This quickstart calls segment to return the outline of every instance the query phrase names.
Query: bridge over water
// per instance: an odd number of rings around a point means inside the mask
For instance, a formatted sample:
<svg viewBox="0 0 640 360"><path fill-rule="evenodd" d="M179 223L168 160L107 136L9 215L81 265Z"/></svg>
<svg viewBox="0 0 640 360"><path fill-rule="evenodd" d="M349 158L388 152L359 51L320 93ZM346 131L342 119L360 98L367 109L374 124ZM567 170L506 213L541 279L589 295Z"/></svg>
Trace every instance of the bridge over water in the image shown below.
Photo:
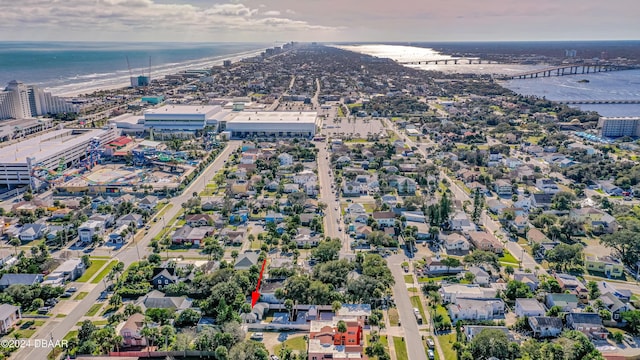
<svg viewBox="0 0 640 360"><path fill-rule="evenodd" d="M617 99L610 100L559 100L553 101L557 103L570 105L573 104L640 104L640 99L621 100Z"/></svg>
<svg viewBox="0 0 640 360"><path fill-rule="evenodd" d="M450 58L448 59L433 59L421 60L403 61L399 61L398 64L409 65L430 65L428 64L437 65L443 64L445 65L452 64L456 65L461 64L466 64L470 65L475 64L498 64L498 61L484 60L477 58Z"/></svg>
<svg viewBox="0 0 640 360"><path fill-rule="evenodd" d="M640 69L640 66L634 65L599 64L598 65L580 64L573 64L567 65L558 66L536 70L514 74L503 77L504 80L517 79L529 79L541 77L561 76L570 75L595 73L606 72Z"/></svg>

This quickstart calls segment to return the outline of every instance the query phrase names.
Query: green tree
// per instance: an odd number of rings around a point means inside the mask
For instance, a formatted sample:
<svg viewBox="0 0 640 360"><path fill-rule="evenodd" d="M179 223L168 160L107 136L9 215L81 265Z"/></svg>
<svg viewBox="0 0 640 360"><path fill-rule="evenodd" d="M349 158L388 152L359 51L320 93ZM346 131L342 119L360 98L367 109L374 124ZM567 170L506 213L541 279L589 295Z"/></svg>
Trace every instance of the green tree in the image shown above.
<svg viewBox="0 0 640 360"><path fill-rule="evenodd" d="M492 357L500 359L510 359L513 355L509 340L506 334L502 330L488 329L484 329L477 334L470 343L470 349L475 359L488 359Z"/></svg>
<svg viewBox="0 0 640 360"><path fill-rule="evenodd" d="M481 193L479 188L476 188L474 195L474 206L472 214L472 219L474 223L478 223L480 219L485 204L484 199L484 195Z"/></svg>
<svg viewBox="0 0 640 360"><path fill-rule="evenodd" d="M508 300L514 301L518 298L529 298L533 296L532 292L528 285L520 281L514 280L510 280L507 284L505 291L505 295Z"/></svg>

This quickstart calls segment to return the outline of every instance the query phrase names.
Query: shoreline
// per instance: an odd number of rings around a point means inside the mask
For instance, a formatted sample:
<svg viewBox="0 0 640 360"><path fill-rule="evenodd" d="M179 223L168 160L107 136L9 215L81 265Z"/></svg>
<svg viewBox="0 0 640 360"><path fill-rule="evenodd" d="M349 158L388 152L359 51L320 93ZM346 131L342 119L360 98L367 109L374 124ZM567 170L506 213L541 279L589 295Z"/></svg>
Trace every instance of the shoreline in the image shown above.
<svg viewBox="0 0 640 360"><path fill-rule="evenodd" d="M119 77L108 79L103 79L104 83L112 81L114 83L97 84L93 86L88 82L83 88L82 83L74 84L69 84L57 87L43 87L42 89L51 93L52 95L67 98L79 97L81 95L90 95L98 91L110 91L120 89L125 89L130 87L129 77L128 75L120 81ZM163 77L167 75L173 75L178 74L187 70L204 68L222 65L225 60L229 60L233 63L237 63L243 59L259 55L268 48L259 49L212 58L204 58L191 60L188 62L196 62L199 64L192 64L186 63L183 65L177 64L164 70L157 70L154 74L152 71L152 77ZM82 88L64 90L59 88L77 86Z"/></svg>

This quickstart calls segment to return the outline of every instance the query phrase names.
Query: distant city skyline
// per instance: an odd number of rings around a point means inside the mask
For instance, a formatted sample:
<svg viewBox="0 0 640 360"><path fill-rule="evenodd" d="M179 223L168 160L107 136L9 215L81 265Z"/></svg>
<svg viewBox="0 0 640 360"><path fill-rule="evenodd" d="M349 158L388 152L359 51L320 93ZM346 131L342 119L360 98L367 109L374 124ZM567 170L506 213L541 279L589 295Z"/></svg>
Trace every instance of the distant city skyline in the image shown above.
<svg viewBox="0 0 640 360"><path fill-rule="evenodd" d="M0 0L0 40L33 41L62 40L75 41L232 41L236 42L309 41L504 41L531 40L634 40L640 38L640 24L637 20L640 4L637 0L546 0L528 1L506 0L393 1L383 0L350 1L338 0L257 0L229 1L193 0L76 0L54 1L30 0Z"/></svg>

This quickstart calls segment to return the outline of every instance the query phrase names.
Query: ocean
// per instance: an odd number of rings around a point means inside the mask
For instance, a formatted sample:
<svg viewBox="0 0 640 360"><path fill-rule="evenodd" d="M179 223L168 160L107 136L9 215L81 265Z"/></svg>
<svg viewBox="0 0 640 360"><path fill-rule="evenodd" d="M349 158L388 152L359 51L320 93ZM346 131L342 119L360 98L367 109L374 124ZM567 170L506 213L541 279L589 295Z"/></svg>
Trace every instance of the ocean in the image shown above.
<svg viewBox="0 0 640 360"><path fill-rule="evenodd" d="M502 82L503 86L517 93L525 95L533 95L556 101L571 100L640 100L640 70L629 70L616 72L584 74L579 75L506 81ZM453 58L429 48L399 45L384 45L369 44L365 45L342 45L337 47L374 56L393 59L402 62L421 60L443 60ZM441 71L445 73L464 73L509 75L547 67L543 64L535 65L489 64L449 64L429 65L405 65L410 67L425 70ZM613 117L624 116L640 116L640 104L598 104L594 105L580 104L574 106L586 111L597 111L600 115ZM589 80L589 82L578 82L581 80Z"/></svg>
<svg viewBox="0 0 640 360"><path fill-rule="evenodd" d="M124 43L102 42L0 42L0 89L12 80L17 80L46 89L57 95L77 94L103 88L111 88L115 86L129 86L128 58L133 76L148 75L151 61L151 78L179 72L183 70L219 65L226 59L235 60L256 55L273 44L261 43Z"/></svg>

